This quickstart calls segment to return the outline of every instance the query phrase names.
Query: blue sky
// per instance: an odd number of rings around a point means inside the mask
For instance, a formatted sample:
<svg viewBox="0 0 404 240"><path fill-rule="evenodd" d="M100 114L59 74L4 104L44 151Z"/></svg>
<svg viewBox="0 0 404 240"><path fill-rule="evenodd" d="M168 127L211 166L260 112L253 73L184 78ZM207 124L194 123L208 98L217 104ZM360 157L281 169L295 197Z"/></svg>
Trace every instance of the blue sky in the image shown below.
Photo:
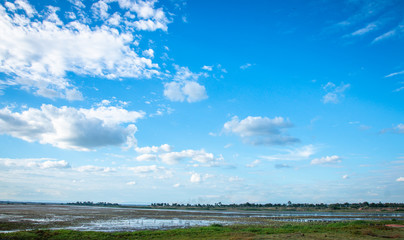
<svg viewBox="0 0 404 240"><path fill-rule="evenodd" d="M103 201L125 203L177 202L184 203L299 202L402 202L404 195L404 43L404 5L402 1L217 1L147 0L53 1L1 0L0 12L0 199L24 201Z"/></svg>

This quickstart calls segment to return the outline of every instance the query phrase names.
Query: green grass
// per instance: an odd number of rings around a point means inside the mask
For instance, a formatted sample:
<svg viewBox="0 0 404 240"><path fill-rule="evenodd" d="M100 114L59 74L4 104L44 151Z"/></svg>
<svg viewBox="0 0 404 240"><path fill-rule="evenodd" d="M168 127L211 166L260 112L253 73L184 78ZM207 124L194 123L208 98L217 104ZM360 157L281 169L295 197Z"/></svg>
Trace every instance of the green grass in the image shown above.
<svg viewBox="0 0 404 240"><path fill-rule="evenodd" d="M0 234L0 239L31 239L35 240L50 239L131 239L140 239L144 240L155 239L163 239L167 240L174 239L271 239L362 239L404 239L404 229L386 227L385 224L404 224L404 221L354 221L352 222L324 223L296 223L270 222L265 225L241 225L223 226L216 224L206 227L199 227L183 229L161 230L154 231L150 230L130 232L115 232L109 233L103 232L83 231L61 230L43 230L23 231L11 233Z"/></svg>

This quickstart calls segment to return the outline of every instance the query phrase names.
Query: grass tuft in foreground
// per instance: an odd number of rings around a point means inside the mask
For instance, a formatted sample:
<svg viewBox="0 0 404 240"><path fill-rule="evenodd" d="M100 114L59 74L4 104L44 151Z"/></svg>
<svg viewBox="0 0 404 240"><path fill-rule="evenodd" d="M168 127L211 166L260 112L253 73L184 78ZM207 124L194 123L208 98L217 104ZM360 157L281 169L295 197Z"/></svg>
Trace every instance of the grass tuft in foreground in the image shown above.
<svg viewBox="0 0 404 240"><path fill-rule="evenodd" d="M325 223L294 223L270 222L265 225L241 225L223 226L219 224L214 224L208 227L199 227L183 229L161 230L154 231L150 230L130 232L114 232L110 233L106 232L81 231L63 230L42 230L24 231L0 234L0 239L8 240L9 239L36 239L40 240L45 239L114 239L178 239L284 239L376 239L404 239L404 228L395 228L385 226L388 224L404 224L404 221L353 221L351 222Z"/></svg>

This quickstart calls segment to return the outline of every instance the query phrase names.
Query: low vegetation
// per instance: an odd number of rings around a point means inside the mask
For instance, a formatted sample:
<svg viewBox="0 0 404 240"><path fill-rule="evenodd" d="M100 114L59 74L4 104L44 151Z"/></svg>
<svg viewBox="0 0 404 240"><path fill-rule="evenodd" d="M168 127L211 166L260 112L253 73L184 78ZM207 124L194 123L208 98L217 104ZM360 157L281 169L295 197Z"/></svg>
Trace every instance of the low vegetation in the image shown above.
<svg viewBox="0 0 404 240"><path fill-rule="evenodd" d="M404 228L387 226L394 223L396 227L404 224L404 221L396 221L360 221L329 223L323 223L319 222L313 223L295 223L273 222L263 225L238 225L224 226L217 224L212 225L208 227L199 227L182 229L162 230L149 230L130 232L102 232L82 231L60 230L42 230L24 231L0 234L0 239L8 240L9 239L106 239L205 239L349 239L384 239L388 238L395 239L404 239Z"/></svg>

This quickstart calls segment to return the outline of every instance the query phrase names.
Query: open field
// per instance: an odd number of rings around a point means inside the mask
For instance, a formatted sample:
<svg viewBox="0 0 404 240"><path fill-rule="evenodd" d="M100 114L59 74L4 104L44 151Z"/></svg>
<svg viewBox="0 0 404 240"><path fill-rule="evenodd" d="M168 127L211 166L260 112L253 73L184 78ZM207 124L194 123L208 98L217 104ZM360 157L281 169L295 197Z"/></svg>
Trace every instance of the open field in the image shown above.
<svg viewBox="0 0 404 240"><path fill-rule="evenodd" d="M119 207L107 207L40 204L0 204L0 239L382 239L389 238L404 239L404 228L398 227L404 224L404 218L403 213L369 212L311 212L289 211L211 211L125 208ZM385 226L395 224L396 226Z"/></svg>

